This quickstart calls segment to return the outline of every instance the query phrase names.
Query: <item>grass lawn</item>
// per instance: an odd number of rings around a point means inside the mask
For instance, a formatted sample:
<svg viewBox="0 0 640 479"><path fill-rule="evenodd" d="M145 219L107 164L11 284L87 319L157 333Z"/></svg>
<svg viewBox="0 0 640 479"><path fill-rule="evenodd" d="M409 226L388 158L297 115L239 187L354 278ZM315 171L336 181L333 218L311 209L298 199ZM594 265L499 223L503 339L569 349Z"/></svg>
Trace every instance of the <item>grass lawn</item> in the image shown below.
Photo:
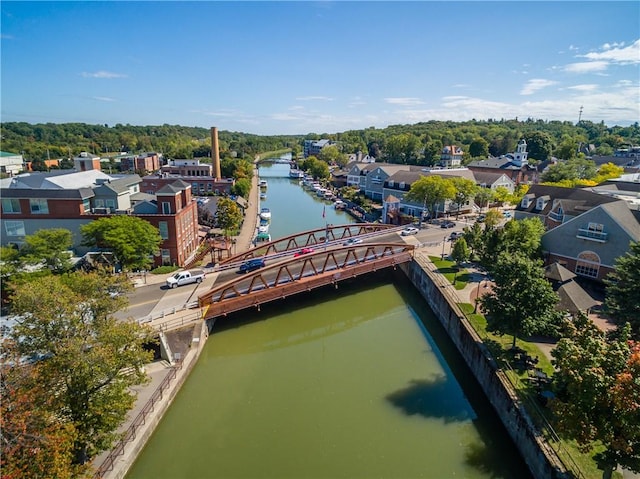
<svg viewBox="0 0 640 479"><path fill-rule="evenodd" d="M473 313L474 305L467 303L459 303L458 305L500 366L509 378L517 393L529 411L534 422L540 424L541 418L538 414L538 410L542 412L546 418L551 417L551 412L543 406L538 404L535 408L527 406L535 401L536 391L527 380L528 372L512 369L508 362L510 355L508 351L511 347L513 340L511 336L498 336L486 330L487 322L483 314ZM553 440L549 441L562 459L568 464L575 463L587 479L601 479L602 471L597 466L592 456L598 452L597 448L586 454L580 451L576 442L562 439L558 442ZM532 357L538 357L537 367L549 375L553 376L554 368L550 361L534 342L518 339L515 344ZM613 477L619 479L623 477L620 473L614 472Z"/></svg>
<svg viewBox="0 0 640 479"><path fill-rule="evenodd" d="M446 277L449 282L453 284L455 278L454 288L457 290L463 289L469 281L471 275L466 270L459 268L455 262L447 259L443 260L440 257L430 256L430 259L438 269L436 271Z"/></svg>

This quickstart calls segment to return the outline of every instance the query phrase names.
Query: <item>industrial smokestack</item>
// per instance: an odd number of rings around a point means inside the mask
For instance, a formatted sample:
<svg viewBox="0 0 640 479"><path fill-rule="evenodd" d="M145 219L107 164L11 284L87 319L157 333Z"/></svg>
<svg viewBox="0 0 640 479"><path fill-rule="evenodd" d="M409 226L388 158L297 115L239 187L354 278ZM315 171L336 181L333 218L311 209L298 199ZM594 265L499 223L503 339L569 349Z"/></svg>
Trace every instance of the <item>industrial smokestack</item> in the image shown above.
<svg viewBox="0 0 640 479"><path fill-rule="evenodd" d="M216 179L221 179L221 170L219 150L218 136L218 132L217 127L212 127L211 130L212 157L212 161L214 170L214 175Z"/></svg>

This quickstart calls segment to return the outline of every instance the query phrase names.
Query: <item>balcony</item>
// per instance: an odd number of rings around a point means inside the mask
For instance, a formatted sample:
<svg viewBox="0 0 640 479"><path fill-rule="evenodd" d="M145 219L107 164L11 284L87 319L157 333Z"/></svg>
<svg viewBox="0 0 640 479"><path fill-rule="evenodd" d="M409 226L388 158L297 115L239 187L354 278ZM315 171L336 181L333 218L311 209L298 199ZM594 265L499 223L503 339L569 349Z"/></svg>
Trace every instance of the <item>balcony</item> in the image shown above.
<svg viewBox="0 0 640 479"><path fill-rule="evenodd" d="M556 212L555 211L551 211L548 216L551 219L554 221L561 223L563 222L563 219L564 215Z"/></svg>
<svg viewBox="0 0 640 479"><path fill-rule="evenodd" d="M585 228L580 228L576 236L577 238L582 239L603 243L608 241L608 233L595 231Z"/></svg>

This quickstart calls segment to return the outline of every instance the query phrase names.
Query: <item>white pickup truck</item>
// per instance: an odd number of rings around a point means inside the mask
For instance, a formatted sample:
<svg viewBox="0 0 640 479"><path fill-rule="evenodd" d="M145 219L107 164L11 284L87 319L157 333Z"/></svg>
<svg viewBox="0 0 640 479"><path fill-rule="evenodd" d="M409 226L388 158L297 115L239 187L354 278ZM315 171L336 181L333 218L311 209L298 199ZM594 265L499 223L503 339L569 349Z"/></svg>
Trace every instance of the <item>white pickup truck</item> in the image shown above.
<svg viewBox="0 0 640 479"><path fill-rule="evenodd" d="M205 272L202 270L193 270L189 271L180 271L167 278L166 283L167 287L172 288L192 283L198 283L202 282L205 277Z"/></svg>

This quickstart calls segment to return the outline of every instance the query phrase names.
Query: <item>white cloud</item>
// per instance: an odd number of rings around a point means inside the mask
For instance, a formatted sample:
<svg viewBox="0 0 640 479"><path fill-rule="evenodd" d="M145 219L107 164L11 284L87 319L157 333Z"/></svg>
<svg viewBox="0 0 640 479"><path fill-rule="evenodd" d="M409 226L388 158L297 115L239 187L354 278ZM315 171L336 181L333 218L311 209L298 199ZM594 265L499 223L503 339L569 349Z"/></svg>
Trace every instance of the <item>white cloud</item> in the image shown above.
<svg viewBox="0 0 640 479"><path fill-rule="evenodd" d="M593 61L591 62L584 62L572 63L565 66L564 70L571 73L579 73L600 72L606 70L609 62L603 61Z"/></svg>
<svg viewBox="0 0 640 479"><path fill-rule="evenodd" d="M424 104L424 102L418 98L412 97L392 97L383 99L387 103L396 105L409 106Z"/></svg>
<svg viewBox="0 0 640 479"><path fill-rule="evenodd" d="M303 97L297 97L296 100L301 101L333 101L333 98L325 96L305 96Z"/></svg>
<svg viewBox="0 0 640 479"><path fill-rule="evenodd" d="M95 96L91 98L95 99L94 100L106 102L115 102L116 100L112 98L109 97Z"/></svg>
<svg viewBox="0 0 640 479"><path fill-rule="evenodd" d="M543 79L531 79L525 84L520 92L521 95L530 95L542 89L553 85L557 83L557 82L551 80Z"/></svg>
<svg viewBox="0 0 640 479"><path fill-rule="evenodd" d="M598 87L598 85L594 84L579 84L581 85L576 85L568 87L567 88L567 89L579 91L584 92L595 91Z"/></svg>
<svg viewBox="0 0 640 479"><path fill-rule="evenodd" d="M637 40L632 44L625 47L623 43L603 44L603 51L599 52L592 52L582 55L581 56L590 60L597 61L604 61L613 63L630 64L640 64L640 40Z"/></svg>
<svg viewBox="0 0 640 479"><path fill-rule="evenodd" d="M104 79L121 78L126 78L128 75L123 74L105 71L98 71L96 72L81 72L81 76L85 78L100 78Z"/></svg>

